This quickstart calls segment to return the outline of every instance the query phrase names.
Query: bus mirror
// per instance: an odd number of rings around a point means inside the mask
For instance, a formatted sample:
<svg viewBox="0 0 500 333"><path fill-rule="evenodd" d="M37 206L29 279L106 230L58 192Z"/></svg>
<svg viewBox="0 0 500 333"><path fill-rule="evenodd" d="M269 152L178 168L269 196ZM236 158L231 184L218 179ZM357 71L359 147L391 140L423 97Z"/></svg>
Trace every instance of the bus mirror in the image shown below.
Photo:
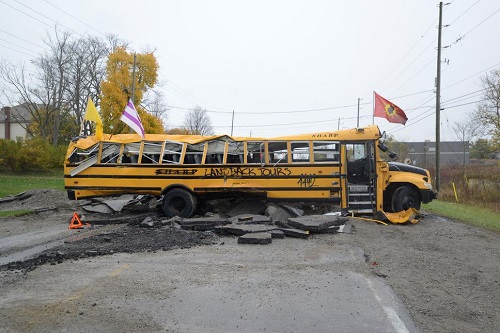
<svg viewBox="0 0 500 333"><path fill-rule="evenodd" d="M382 142L381 141L378 145L378 148L383 152L387 152L389 150L387 146Z"/></svg>
<svg viewBox="0 0 500 333"><path fill-rule="evenodd" d="M393 152L391 152L390 151L389 156L392 160L397 160L398 156L397 153Z"/></svg>
<svg viewBox="0 0 500 333"><path fill-rule="evenodd" d="M380 137L381 142L385 142L387 138L386 131L383 131L381 135L381 139Z"/></svg>

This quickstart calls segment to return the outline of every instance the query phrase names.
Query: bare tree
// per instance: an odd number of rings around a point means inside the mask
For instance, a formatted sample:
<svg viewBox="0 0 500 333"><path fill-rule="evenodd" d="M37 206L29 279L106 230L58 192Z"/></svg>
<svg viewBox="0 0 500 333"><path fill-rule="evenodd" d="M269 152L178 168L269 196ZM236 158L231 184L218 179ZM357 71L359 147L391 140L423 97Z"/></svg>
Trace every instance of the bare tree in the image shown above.
<svg viewBox="0 0 500 333"><path fill-rule="evenodd" d="M165 125L168 116L168 112L170 109L165 100L165 97L163 92L157 89L153 89L148 91L141 104L148 112L157 118L162 120Z"/></svg>
<svg viewBox="0 0 500 333"><path fill-rule="evenodd" d="M457 139L464 142L463 149L462 154L463 152L462 166L465 173L466 155L467 147L474 139L480 136L484 133L484 128L481 122L477 121L472 115L469 119L461 122L455 121L452 126L453 131L454 129L454 134Z"/></svg>
<svg viewBox="0 0 500 333"><path fill-rule="evenodd" d="M74 113L77 127L80 128L85 111L88 98L89 97L93 100L96 106L99 106L100 88L100 84L104 77L105 73L105 61L109 50L106 44L102 41L95 37L87 37L76 40L70 49L73 56L69 68L68 77L68 81L65 99Z"/></svg>
<svg viewBox="0 0 500 333"><path fill-rule="evenodd" d="M213 135L214 131L209 117L206 110L201 108L200 106L196 106L196 107L189 111L186 115L184 121L183 126L187 129L193 134L208 135Z"/></svg>
<svg viewBox="0 0 500 333"><path fill-rule="evenodd" d="M500 69L492 71L481 79L483 88L484 102L477 106L474 116L477 119L486 127L493 129L493 136L498 140L500 140Z"/></svg>
<svg viewBox="0 0 500 333"><path fill-rule="evenodd" d="M48 35L44 42L50 50L31 61L35 67L34 72L28 74L25 65L14 66L5 62L0 63L0 76L3 80L5 99L10 105L22 104L29 114L32 125L26 128L28 134L32 136L39 136L57 145L60 138L64 138L60 130L64 127L66 136L70 138L76 136L81 123L89 96L93 99L95 104L99 105L100 85L105 73L105 62L113 44L118 44L119 40L115 37L108 37L109 45L95 37L83 37L75 40L69 33L55 29L54 35Z"/></svg>

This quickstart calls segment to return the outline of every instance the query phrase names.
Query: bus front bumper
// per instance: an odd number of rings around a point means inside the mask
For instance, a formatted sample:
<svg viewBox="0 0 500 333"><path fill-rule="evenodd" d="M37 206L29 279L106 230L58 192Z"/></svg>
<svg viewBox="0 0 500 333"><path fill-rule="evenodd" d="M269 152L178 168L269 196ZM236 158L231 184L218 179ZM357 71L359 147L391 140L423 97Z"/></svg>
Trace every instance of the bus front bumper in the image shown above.
<svg viewBox="0 0 500 333"><path fill-rule="evenodd" d="M433 191L435 190L420 190L420 194L422 199L422 203L428 203L437 198L437 192Z"/></svg>

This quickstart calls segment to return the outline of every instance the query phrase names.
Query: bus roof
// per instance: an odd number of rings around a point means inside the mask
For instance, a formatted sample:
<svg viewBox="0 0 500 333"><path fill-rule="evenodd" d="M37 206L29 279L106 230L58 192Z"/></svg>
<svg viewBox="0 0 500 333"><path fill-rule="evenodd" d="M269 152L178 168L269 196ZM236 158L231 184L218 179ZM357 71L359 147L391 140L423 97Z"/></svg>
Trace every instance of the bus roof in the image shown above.
<svg viewBox="0 0 500 333"><path fill-rule="evenodd" d="M326 132L320 132L274 137L233 137L226 135L215 135L211 136L193 135L145 134L145 141L161 142L165 141L184 142L190 144L197 144L214 140L227 138L234 141L288 141L286 140L303 141L315 140L324 141L346 141L369 140L375 140L381 137L380 129L375 125L372 125L360 128L345 129ZM125 143L129 143L142 141L138 134L104 134L103 142ZM74 140L73 145L79 148L88 148L99 142L95 136L96 135L92 135Z"/></svg>

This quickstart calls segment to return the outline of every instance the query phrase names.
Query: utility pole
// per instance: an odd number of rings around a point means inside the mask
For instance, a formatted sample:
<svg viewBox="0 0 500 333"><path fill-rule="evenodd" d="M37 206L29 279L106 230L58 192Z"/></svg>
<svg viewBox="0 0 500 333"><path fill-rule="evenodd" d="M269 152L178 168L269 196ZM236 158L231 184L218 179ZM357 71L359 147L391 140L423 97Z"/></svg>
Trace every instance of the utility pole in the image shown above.
<svg viewBox="0 0 500 333"><path fill-rule="evenodd" d="M442 10L443 2L439 2L439 15L438 36L437 59L437 65L436 88L436 131L435 154L435 159L436 179L435 183L437 192L440 188L440 109L441 111L440 102L440 97L441 75L441 43L442 21Z"/></svg>
<svg viewBox="0 0 500 333"><path fill-rule="evenodd" d="M358 98L358 102L357 115L357 128L359 128L359 120L360 104L360 98Z"/></svg>
<svg viewBox="0 0 500 333"><path fill-rule="evenodd" d="M232 119L231 132L231 136L233 136L234 119L234 109L232 112Z"/></svg>
<svg viewBox="0 0 500 333"><path fill-rule="evenodd" d="M132 103L134 103L135 91L135 86L136 68L136 53L134 53L133 64L132 82L132 90L131 95Z"/></svg>

